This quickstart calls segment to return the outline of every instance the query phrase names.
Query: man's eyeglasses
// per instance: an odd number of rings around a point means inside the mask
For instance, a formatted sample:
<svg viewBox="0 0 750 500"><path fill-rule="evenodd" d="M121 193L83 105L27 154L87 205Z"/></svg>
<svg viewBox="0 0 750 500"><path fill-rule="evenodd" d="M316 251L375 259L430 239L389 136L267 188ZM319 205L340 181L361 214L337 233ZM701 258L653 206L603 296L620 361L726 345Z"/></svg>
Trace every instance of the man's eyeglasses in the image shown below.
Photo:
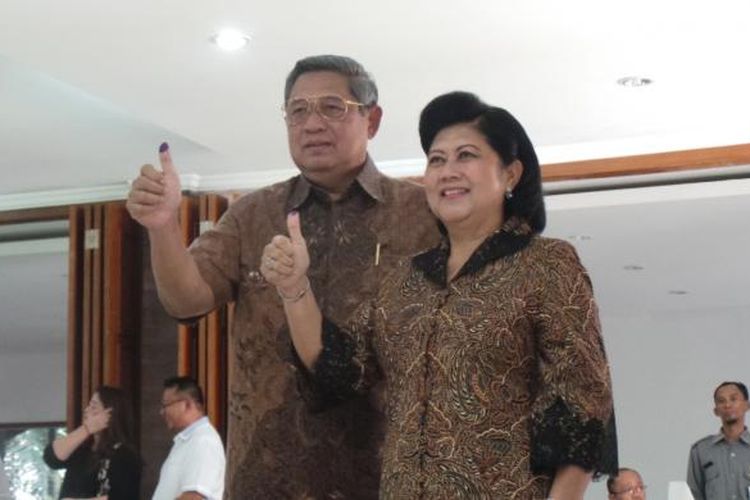
<svg viewBox="0 0 750 500"><path fill-rule="evenodd" d="M296 98L288 102L282 109L284 113L284 118L290 126L296 126L302 124L309 116L312 112L316 112L325 119L331 121L339 121L343 120L351 107L358 108L367 106L359 102L348 100L336 95L325 95L305 98Z"/></svg>
<svg viewBox="0 0 750 500"><path fill-rule="evenodd" d="M186 400L183 398L179 398L168 402L161 402L159 411L163 411L167 408L177 403Z"/></svg>
<svg viewBox="0 0 750 500"><path fill-rule="evenodd" d="M642 484L640 485L636 485L620 491L612 492L616 497L621 497L625 498L636 493L644 493L647 487L647 486Z"/></svg>

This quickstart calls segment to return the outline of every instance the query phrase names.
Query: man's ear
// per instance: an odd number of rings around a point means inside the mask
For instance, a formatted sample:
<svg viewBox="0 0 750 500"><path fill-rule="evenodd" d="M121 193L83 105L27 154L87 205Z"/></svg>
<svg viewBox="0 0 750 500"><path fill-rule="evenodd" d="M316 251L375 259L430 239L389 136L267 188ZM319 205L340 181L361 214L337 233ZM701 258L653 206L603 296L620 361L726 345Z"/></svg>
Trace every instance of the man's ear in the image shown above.
<svg viewBox="0 0 750 500"><path fill-rule="evenodd" d="M199 407L196 401L189 397L188 396L185 400L187 409L199 408Z"/></svg>
<svg viewBox="0 0 750 500"><path fill-rule="evenodd" d="M368 113L368 138L371 139L375 136L379 128L383 113L383 111L381 107L377 105L374 105L369 108Z"/></svg>

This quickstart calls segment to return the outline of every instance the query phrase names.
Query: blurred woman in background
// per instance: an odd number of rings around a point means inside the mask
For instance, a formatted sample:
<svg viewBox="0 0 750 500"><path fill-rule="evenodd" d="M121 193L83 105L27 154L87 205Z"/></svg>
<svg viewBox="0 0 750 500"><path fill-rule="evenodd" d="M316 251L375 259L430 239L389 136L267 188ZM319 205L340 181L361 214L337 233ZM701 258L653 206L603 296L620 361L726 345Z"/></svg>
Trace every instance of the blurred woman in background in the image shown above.
<svg viewBox="0 0 750 500"><path fill-rule="evenodd" d="M132 412L130 404L121 389L102 385L93 395L84 412L83 424L64 437L58 438L45 449L44 460L52 469L67 469L60 493L60 499L134 500L139 498L141 470L141 460L134 446L134 433Z"/></svg>

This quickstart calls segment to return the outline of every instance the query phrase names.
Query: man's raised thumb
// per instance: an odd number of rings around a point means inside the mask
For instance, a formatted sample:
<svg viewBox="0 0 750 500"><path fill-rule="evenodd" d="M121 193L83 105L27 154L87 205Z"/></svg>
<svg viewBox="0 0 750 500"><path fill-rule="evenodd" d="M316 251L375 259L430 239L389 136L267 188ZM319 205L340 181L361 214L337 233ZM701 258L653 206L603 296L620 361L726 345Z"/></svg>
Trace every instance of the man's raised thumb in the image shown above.
<svg viewBox="0 0 750 500"><path fill-rule="evenodd" d="M162 171L165 174L171 175L178 176L177 170L172 161L170 152L168 144L165 142L160 145L159 152L159 158Z"/></svg>

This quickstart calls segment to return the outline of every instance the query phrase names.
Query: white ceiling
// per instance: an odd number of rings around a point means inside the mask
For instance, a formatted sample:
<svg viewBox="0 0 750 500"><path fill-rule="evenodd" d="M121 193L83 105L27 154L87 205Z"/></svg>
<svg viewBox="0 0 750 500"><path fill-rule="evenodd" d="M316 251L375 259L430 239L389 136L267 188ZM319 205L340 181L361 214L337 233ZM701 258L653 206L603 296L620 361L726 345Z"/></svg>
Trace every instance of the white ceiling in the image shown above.
<svg viewBox="0 0 750 500"><path fill-rule="evenodd" d="M415 128L419 111L437 93L457 89L473 90L489 102L506 107L524 123L545 162L750 142L750 66L745 62L750 40L750 4L745 0L720 0L713 2L634 0L616 3L584 0L488 1L456 2L452 0L363 2L348 0L267 2L175 0L112 2L93 0L4 0L0 5L0 197L2 209L25 205L17 193L67 189L84 198L107 186L123 186L143 162L154 161L158 143L169 140L175 160L189 183L204 187L260 185L292 173L280 111L284 78L297 58L316 53L347 53L364 63L378 81L385 115L381 130L371 146L372 155L390 171L419 173L422 161ZM252 35L251 45L237 53L221 53L208 39L222 26L234 26ZM655 83L647 88L624 88L614 81L628 75L650 77Z"/></svg>

